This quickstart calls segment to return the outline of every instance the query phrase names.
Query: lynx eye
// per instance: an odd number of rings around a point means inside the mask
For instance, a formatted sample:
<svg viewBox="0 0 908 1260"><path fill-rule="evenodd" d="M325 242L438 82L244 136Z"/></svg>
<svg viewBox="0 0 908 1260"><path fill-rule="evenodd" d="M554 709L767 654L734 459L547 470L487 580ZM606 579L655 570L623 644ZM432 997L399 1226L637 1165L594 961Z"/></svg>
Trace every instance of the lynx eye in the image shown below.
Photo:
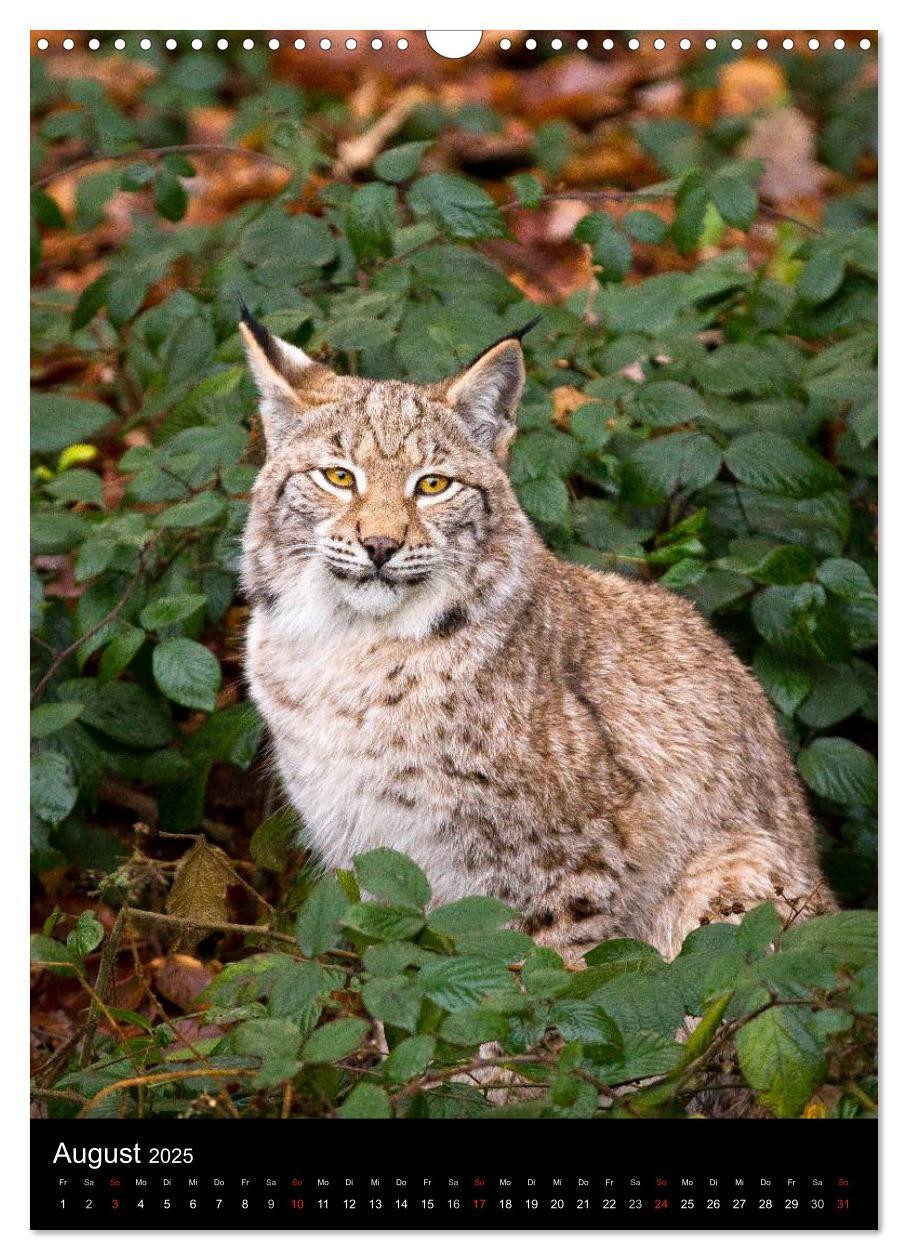
<svg viewBox="0 0 908 1260"><path fill-rule="evenodd" d="M440 475L430 474L420 478L415 487L416 492L423 495L432 496L440 494L449 487L451 483L451 479Z"/></svg>
<svg viewBox="0 0 908 1260"><path fill-rule="evenodd" d="M350 470L340 467L332 467L322 470L323 475L328 482L332 485L339 488L352 488L356 482L353 474Z"/></svg>

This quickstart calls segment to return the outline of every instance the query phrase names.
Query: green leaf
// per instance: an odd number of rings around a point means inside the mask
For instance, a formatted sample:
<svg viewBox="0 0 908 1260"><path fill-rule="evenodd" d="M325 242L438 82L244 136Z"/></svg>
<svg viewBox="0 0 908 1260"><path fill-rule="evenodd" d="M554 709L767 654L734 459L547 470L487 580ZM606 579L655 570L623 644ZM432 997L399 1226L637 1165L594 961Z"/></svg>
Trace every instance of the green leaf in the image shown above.
<svg viewBox="0 0 908 1260"><path fill-rule="evenodd" d="M840 289L845 277L845 262L841 255L831 250L819 250L812 255L799 274L795 282L795 288L798 296L812 305L818 305L828 300Z"/></svg>
<svg viewBox="0 0 908 1260"><path fill-rule="evenodd" d="M772 903L767 902L746 913L736 928L737 945L747 954L763 955L782 930L778 912Z"/></svg>
<svg viewBox="0 0 908 1260"><path fill-rule="evenodd" d="M458 939L476 933L493 931L504 926L516 917L514 909L503 902L491 897L473 895L440 906L430 912L428 919L429 926L437 931Z"/></svg>
<svg viewBox="0 0 908 1260"><path fill-rule="evenodd" d="M359 1047L369 1030L370 1025L366 1020L352 1015L335 1020L316 1029L302 1047L301 1057L304 1063L317 1064L338 1062L346 1057Z"/></svg>
<svg viewBox="0 0 908 1260"><path fill-rule="evenodd" d="M610 216L601 212L593 212L577 223L574 234L576 239L591 246L592 260L600 269L603 280L620 281L625 277L632 264L633 256L631 244L624 232L618 229Z"/></svg>
<svg viewBox="0 0 908 1260"><path fill-rule="evenodd" d="M153 675L160 690L170 699L185 706L210 712L214 710L221 683L221 669L217 657L205 646L187 638L167 639L155 646L152 658Z"/></svg>
<svg viewBox="0 0 908 1260"><path fill-rule="evenodd" d="M710 190L712 201L725 222L744 231L750 230L758 208L757 195L755 189L743 179L729 176L719 176L711 182Z"/></svg>
<svg viewBox="0 0 908 1260"><path fill-rule="evenodd" d="M383 1066L383 1074L390 1083L402 1084L420 1075L426 1068L432 1059L435 1049L435 1038L425 1033L404 1039L390 1053Z"/></svg>
<svg viewBox="0 0 908 1260"><path fill-rule="evenodd" d="M81 721L120 743L139 748L157 748L169 743L175 737L176 729L170 719L167 705L135 683L116 680L105 684L87 702Z"/></svg>
<svg viewBox="0 0 908 1260"><path fill-rule="evenodd" d="M643 243L654 244L661 243L668 234L669 226L664 220L654 213L644 210L633 210L624 216L621 225L630 237Z"/></svg>
<svg viewBox="0 0 908 1260"><path fill-rule="evenodd" d="M64 971L63 966L55 966L54 970L64 974L72 974L81 969L64 944L54 938L38 934L33 934L30 939L30 962L35 965L48 964L67 964L69 971Z"/></svg>
<svg viewBox="0 0 908 1260"><path fill-rule="evenodd" d="M106 683L118 677L128 666L144 643L146 637L144 631L132 626L127 626L114 634L103 650L98 664L98 678L101 683Z"/></svg>
<svg viewBox="0 0 908 1260"><path fill-rule="evenodd" d="M705 434L684 433L670 434L641 444L624 464L624 483L636 501L657 502L681 489L690 490L702 488L715 479L721 467L722 453L714 440Z"/></svg>
<svg viewBox="0 0 908 1260"><path fill-rule="evenodd" d="M810 692L812 676L810 670L803 662L780 655L764 644L758 650L753 662L753 669L775 707L788 717L792 717L800 705Z"/></svg>
<svg viewBox="0 0 908 1260"><path fill-rule="evenodd" d="M33 393L31 399L31 430L30 439L32 451L46 453L60 451L98 433L116 420L115 412L103 404L62 394Z"/></svg>
<svg viewBox="0 0 908 1260"><path fill-rule="evenodd" d="M600 1007L591 1002L574 999L563 999L553 1005L550 1015L551 1023L566 1040L579 1042L585 1045L597 1045L613 1047L617 1053L622 1045L621 1034L615 1021Z"/></svg>
<svg viewBox="0 0 908 1260"><path fill-rule="evenodd" d="M41 740L70 725L79 718L85 706L80 703L45 703L34 708L30 715L30 737L35 740Z"/></svg>
<svg viewBox="0 0 908 1260"><path fill-rule="evenodd" d="M483 995L514 992L515 987L514 980L504 965L477 957L468 956L444 959L428 964L421 969L416 980L419 991L429 998L437 1005L450 1012L468 1009L476 1005Z"/></svg>
<svg viewBox="0 0 908 1260"><path fill-rule="evenodd" d="M517 495L522 507L534 519L545 524L568 524L570 502L567 489L562 479L554 474L522 482L516 486Z"/></svg>
<svg viewBox="0 0 908 1260"><path fill-rule="evenodd" d="M223 496L211 491L206 491L185 502L179 503L161 512L156 520L157 527L184 528L196 528L211 524L222 515L227 505Z"/></svg>
<svg viewBox="0 0 908 1260"><path fill-rule="evenodd" d="M327 875L317 882L297 915L295 926L295 935L302 951L309 956L318 955L336 946L342 930L341 919L351 904L333 875Z"/></svg>
<svg viewBox="0 0 908 1260"><path fill-rule="evenodd" d="M183 218L188 207L188 196L185 188L180 179L163 165L155 173L153 184L156 209L163 217L172 222L177 222Z"/></svg>
<svg viewBox="0 0 908 1260"><path fill-rule="evenodd" d="M100 507L104 507L103 481L97 474L88 469L75 467L68 469L56 477L47 486L48 494L60 503L84 503Z"/></svg>
<svg viewBox="0 0 908 1260"><path fill-rule="evenodd" d="M421 995L412 980L403 976L389 977L376 977L367 981L362 990L363 1004L372 1016L390 1025L413 1033L416 1029L421 1003Z"/></svg>
<svg viewBox="0 0 908 1260"><path fill-rule="evenodd" d="M724 454L724 462L735 477L746 485L757 489L800 497L809 497L840 486L842 482L841 473L819 455L778 434L768 433L752 433L732 439Z"/></svg>
<svg viewBox="0 0 908 1260"><path fill-rule="evenodd" d="M382 1120L391 1118L393 1114L391 1105L385 1092L378 1086L370 1082L363 1081L358 1083L337 1110L337 1115L342 1119L375 1119Z"/></svg>
<svg viewBox="0 0 908 1260"><path fill-rule="evenodd" d="M431 898L431 887L426 877L418 865L401 852L388 848L378 848L354 857L353 864L360 886L382 901L420 911Z"/></svg>
<svg viewBox="0 0 908 1260"><path fill-rule="evenodd" d="M345 228L349 242L359 263L378 257L388 257L393 252L392 235L395 225L395 213L396 201L394 191L387 184L373 182L356 188L348 204L345 214Z"/></svg>
<svg viewBox="0 0 908 1260"><path fill-rule="evenodd" d="M368 937L379 940L401 940L410 939L418 934L425 924L421 915L408 908L392 907L377 904L373 902L364 902L349 907L342 921L344 925L357 931Z"/></svg>
<svg viewBox="0 0 908 1260"><path fill-rule="evenodd" d="M449 235L457 239L474 240L505 235L506 225L493 199L480 185L461 175L450 173L436 173L421 178L410 189L407 198L414 215L430 217Z"/></svg>
<svg viewBox="0 0 908 1260"><path fill-rule="evenodd" d="M506 1035L508 1027L507 1018L502 1014L493 1010L482 1007L455 1011L446 1016L439 1029L440 1037L453 1044L463 1046L475 1046L488 1041L494 1041Z"/></svg>
<svg viewBox="0 0 908 1260"><path fill-rule="evenodd" d="M256 828L250 840L250 851L253 861L262 868L280 873L285 870L292 850L299 838L300 830L300 822L298 816L291 806L285 806L273 813ZM320 952L303 949L305 953Z"/></svg>
<svg viewBox="0 0 908 1260"><path fill-rule="evenodd" d="M710 188L702 171L692 170L683 178L676 197L676 211L671 233L681 253L689 253L699 245L710 200Z"/></svg>
<svg viewBox="0 0 908 1260"><path fill-rule="evenodd" d="M628 401L628 412L641 423L658 427L669 427L708 416L708 410L696 391L678 382L645 382Z"/></svg>
<svg viewBox="0 0 908 1260"><path fill-rule="evenodd" d="M826 728L837 724L861 708L867 698L867 692L852 668L846 663L817 664L813 669L812 686L809 695L797 711L798 718L806 725L815 729Z"/></svg>
<svg viewBox="0 0 908 1260"><path fill-rule="evenodd" d="M873 806L877 799L877 763L872 754L847 739L839 737L824 737L815 740L799 754L797 761L798 769L810 788L821 797L840 804Z"/></svg>
<svg viewBox="0 0 908 1260"><path fill-rule="evenodd" d="M71 765L66 757L57 752L45 751L32 758L30 769L30 796L32 809L39 818L55 827L70 814L76 802L78 793Z"/></svg>
<svg viewBox="0 0 908 1260"><path fill-rule="evenodd" d="M544 188L540 181L530 173L522 172L510 178L509 183L514 192L517 199L522 207L534 209L539 207L542 203L544 195Z"/></svg>
<svg viewBox="0 0 908 1260"><path fill-rule="evenodd" d="M401 183L412 177L418 169L423 155L431 145L432 141L417 141L399 145L384 152L375 159L373 170L378 177L390 183Z"/></svg>
<svg viewBox="0 0 908 1260"><path fill-rule="evenodd" d="M198 594L164 596L154 600L145 606L139 617L140 623L146 630L154 631L186 619L207 603L207 596Z"/></svg>
<svg viewBox="0 0 908 1260"><path fill-rule="evenodd" d="M826 1063L808 1011L793 1007L772 1007L742 1026L735 1035L735 1043L740 1067L748 1083L757 1090L761 1101L777 1116L787 1118L799 1116L815 1089L822 1083L826 1072Z"/></svg>
<svg viewBox="0 0 908 1260"><path fill-rule="evenodd" d="M67 936L67 948L72 955L81 959L98 947L104 938L104 928L95 915L93 911L85 911L80 915L74 928Z"/></svg>
<svg viewBox="0 0 908 1260"><path fill-rule="evenodd" d="M869 597L875 600L876 594L873 583L864 569L854 561L842 558L832 558L823 561L817 571L817 578L829 592L849 602L862 600Z"/></svg>

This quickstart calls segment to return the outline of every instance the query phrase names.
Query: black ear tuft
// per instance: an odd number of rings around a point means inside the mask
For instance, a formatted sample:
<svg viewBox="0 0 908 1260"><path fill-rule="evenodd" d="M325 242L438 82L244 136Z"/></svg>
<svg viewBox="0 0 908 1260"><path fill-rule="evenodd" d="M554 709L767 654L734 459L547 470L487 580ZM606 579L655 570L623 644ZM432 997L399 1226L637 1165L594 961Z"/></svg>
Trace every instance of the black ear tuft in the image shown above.
<svg viewBox="0 0 908 1260"><path fill-rule="evenodd" d="M498 345L505 341L514 340L520 341L541 322L544 313L540 313L518 329L504 336L497 339L470 360L466 367L471 367Z"/></svg>
<svg viewBox="0 0 908 1260"><path fill-rule="evenodd" d="M242 294L237 291L237 298L240 306L241 316L241 322L247 327L262 351L273 365L277 366L278 356L276 347L272 335L252 314Z"/></svg>

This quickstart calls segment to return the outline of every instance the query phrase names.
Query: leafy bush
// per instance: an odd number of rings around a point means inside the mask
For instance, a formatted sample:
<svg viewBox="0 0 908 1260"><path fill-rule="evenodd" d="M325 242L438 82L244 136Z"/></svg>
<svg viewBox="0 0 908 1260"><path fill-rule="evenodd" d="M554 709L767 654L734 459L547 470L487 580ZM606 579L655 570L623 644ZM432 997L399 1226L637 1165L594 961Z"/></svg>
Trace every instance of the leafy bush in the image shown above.
<svg viewBox="0 0 908 1260"><path fill-rule="evenodd" d="M456 166L452 135L499 136L504 120L491 109L418 103L362 166L352 161L349 139L357 124L342 96L293 83L261 48L249 54L96 56L97 78L49 73L34 62L33 304L32 861L38 874L66 867L107 874L115 889L135 876L134 822L153 834L205 832L241 861L251 836L254 893L278 884L278 914L295 907L308 884L286 849L290 822L264 778L260 723L241 691L238 641L245 611L236 589L238 538L262 449L236 325L238 291L271 330L355 373L427 380L442 377L539 311L511 258L515 217L543 216L573 157L587 155L595 139L561 121L540 123L517 171L486 183ZM840 174L820 231L766 210L756 193L760 164L736 151L756 119L747 114L705 125L657 116L625 132L653 184L590 194L570 247L586 264L588 281L551 305L525 343L529 378L510 470L520 500L554 550L577 562L658 581L692 599L755 671L775 706L820 824L824 864L845 905L872 905L875 872L876 256L872 188L861 176L874 143L873 95L860 76L860 58L839 54L782 61L792 93L819 123L821 151ZM297 926L301 949L232 961L208 992L209 1018L232 1026L211 1048L218 1063L262 1063L236 1108L254 1110L280 1080L303 1080L306 1109L419 1114L484 1104L467 1084L411 1093L409 1082L471 1061L478 1043L496 1039L543 1081L546 1114L592 1114L598 1087L664 1077L657 1087L634 1085L634 1107L677 1107L703 1075L690 1047L736 1044L742 1075L777 1115L799 1112L848 1031L860 1063L869 977L858 936L868 919L848 913L793 927L767 955L779 927L768 908L690 937L680 960L665 965L640 943L607 942L583 977L500 927L500 910L485 904L422 915L423 889L411 871L412 895L359 904L352 878L319 884ZM96 930L77 913L76 944L41 937L48 961L77 983ZM357 1082L350 1055L367 1043L369 1015L387 1020L392 1056ZM109 1043L110 1064L89 1055L63 1088L87 1095L127 1069ZM193 152L194 119L223 111L232 117L221 155ZM169 1062L167 1021L137 1032L129 1049L147 1067ZM723 65L720 55L689 60L684 89L711 90ZM153 1093L178 1112L212 1085L201 1077ZM671 1039L684 1009L705 1019L686 1048ZM113 158L52 181L52 171L95 156ZM315 960L345 936L353 958ZM786 1043L794 1060L773 1066L768 1048ZM162 853L143 841L146 875Z"/></svg>
<svg viewBox="0 0 908 1260"><path fill-rule="evenodd" d="M293 935L265 927L275 947L227 964L200 995L190 1041L185 1021L151 1023L133 1015L127 1035L116 1026L125 1013L113 1010L94 1060L63 1074L50 1092L54 1114L91 1116L200 1115L222 1104L234 1115L334 1115L344 1118L480 1117L493 1108L496 1115L562 1117L684 1116L731 1106L739 1114L860 1116L875 1113L876 916L870 911L848 911L802 921L795 908L785 925L769 902L749 911L738 925L718 922L696 929L670 964L641 940L608 940L586 955L586 970L569 969L556 952L507 927L512 909L493 898L473 896L426 911L431 889L421 869L393 849L377 849L355 858L354 869L315 881L293 922ZM33 938L33 958L40 964L85 973L85 958L102 943L104 928L86 911L64 943L44 934ZM223 871L223 859L200 840L175 879L205 925L205 868ZM123 908L107 943L108 957L146 915ZM698 1018L694 1032L683 1040L687 1017ZM225 1103L220 1077L234 1084Z"/></svg>

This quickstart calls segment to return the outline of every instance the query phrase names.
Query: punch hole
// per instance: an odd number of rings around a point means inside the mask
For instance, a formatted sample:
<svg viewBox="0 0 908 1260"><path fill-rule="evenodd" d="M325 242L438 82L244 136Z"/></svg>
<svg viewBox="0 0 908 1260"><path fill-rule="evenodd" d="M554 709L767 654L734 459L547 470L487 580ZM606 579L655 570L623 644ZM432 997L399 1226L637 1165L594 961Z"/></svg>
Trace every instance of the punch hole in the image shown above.
<svg viewBox="0 0 908 1260"><path fill-rule="evenodd" d="M100 48L100 40L96 38L93 38L88 41L88 46L90 50L95 51Z"/></svg>
<svg viewBox="0 0 908 1260"><path fill-rule="evenodd" d="M586 50L589 46L588 40L584 38L580 38L577 42L577 48L582 51Z"/></svg>
<svg viewBox="0 0 908 1260"><path fill-rule="evenodd" d="M217 45L218 49L224 51L229 47L229 41L225 38L222 37L217 40Z"/></svg>
<svg viewBox="0 0 908 1260"><path fill-rule="evenodd" d="M383 43L382 38L376 37L371 40L371 46L375 51L383 49Z"/></svg>
<svg viewBox="0 0 908 1260"><path fill-rule="evenodd" d="M759 50L763 51L768 48L768 41L764 38L759 38L756 42L756 46Z"/></svg>
<svg viewBox="0 0 908 1260"><path fill-rule="evenodd" d="M280 41L275 38L268 41L268 46L270 50L275 51L280 48Z"/></svg>
<svg viewBox="0 0 908 1260"><path fill-rule="evenodd" d="M48 46L48 40L45 38L40 38L37 42L37 46L39 50L43 51L47 50Z"/></svg>
<svg viewBox="0 0 908 1260"><path fill-rule="evenodd" d="M151 50L152 45L152 41L147 37L140 40L140 48L145 51Z"/></svg>
<svg viewBox="0 0 908 1260"><path fill-rule="evenodd" d="M428 45L438 54L449 59L460 59L468 56L478 48L483 36L483 31L456 31L433 30L425 32ZM404 48L408 47L407 41L398 40L398 48Z"/></svg>
<svg viewBox="0 0 908 1260"><path fill-rule="evenodd" d="M404 38L397 39L397 48L402 51L405 51L409 46L408 40Z"/></svg>
<svg viewBox="0 0 908 1260"><path fill-rule="evenodd" d="M294 48L298 50L303 50L306 46L306 42L303 38L298 38L294 40Z"/></svg>
<svg viewBox="0 0 908 1260"><path fill-rule="evenodd" d="M691 46L691 39L684 37L679 42L679 46L682 50L686 51L690 50Z"/></svg>
<svg viewBox="0 0 908 1260"><path fill-rule="evenodd" d="M869 50L871 47L871 42L869 38L864 38L860 40L859 46L863 50Z"/></svg>
<svg viewBox="0 0 908 1260"><path fill-rule="evenodd" d="M706 39L705 44L706 49L711 51L715 50L717 46L717 42L715 38L710 37Z"/></svg>

